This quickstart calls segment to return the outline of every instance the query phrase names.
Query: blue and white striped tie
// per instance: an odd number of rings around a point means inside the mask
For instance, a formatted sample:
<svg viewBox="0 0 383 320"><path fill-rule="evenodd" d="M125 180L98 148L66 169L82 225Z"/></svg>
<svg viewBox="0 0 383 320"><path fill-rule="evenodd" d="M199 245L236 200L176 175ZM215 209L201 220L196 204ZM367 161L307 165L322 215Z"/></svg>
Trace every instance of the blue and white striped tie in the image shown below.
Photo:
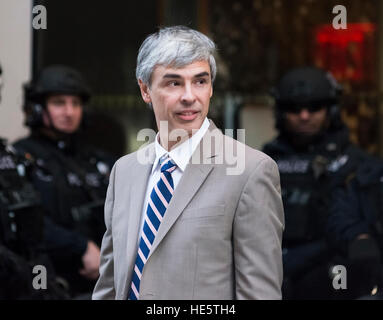
<svg viewBox="0 0 383 320"><path fill-rule="evenodd" d="M138 300L139 296L140 284L142 272L156 235L174 191L174 186L171 174L177 167L175 163L168 157L161 162L161 172L159 182L154 186L149 199L147 209L137 255L132 277L131 285L128 296L128 300Z"/></svg>

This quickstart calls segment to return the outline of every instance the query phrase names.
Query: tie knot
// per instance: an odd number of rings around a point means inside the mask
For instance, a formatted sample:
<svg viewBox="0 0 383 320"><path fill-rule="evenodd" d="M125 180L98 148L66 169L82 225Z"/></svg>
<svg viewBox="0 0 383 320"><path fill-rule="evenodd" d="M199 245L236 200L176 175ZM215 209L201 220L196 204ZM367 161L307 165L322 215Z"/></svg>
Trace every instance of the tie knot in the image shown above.
<svg viewBox="0 0 383 320"><path fill-rule="evenodd" d="M168 156L161 161L161 172L165 172L166 171L170 173L175 170L177 166L172 159Z"/></svg>

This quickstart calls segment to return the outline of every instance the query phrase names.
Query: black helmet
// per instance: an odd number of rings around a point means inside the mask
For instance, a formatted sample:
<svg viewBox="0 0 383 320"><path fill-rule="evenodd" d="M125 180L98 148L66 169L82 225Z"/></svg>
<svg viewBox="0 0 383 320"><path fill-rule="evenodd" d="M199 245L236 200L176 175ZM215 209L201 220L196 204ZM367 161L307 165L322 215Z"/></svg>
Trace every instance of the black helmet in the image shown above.
<svg viewBox="0 0 383 320"><path fill-rule="evenodd" d="M91 96L90 89L81 74L76 70L67 66L57 65L53 65L43 69L36 81L33 81L24 85L24 102L23 109L26 114L26 120L25 124L30 127L40 127L42 124L42 111L45 106L45 101L48 96L54 94L66 94L79 96L84 104L88 102Z"/></svg>
<svg viewBox="0 0 383 320"><path fill-rule="evenodd" d="M328 109L332 125L338 126L340 119L338 107L339 99L342 91L341 87L335 79L330 73L315 67L302 67L293 69L286 73L281 79L275 88L272 89L272 94L275 99L276 123L277 129L282 129L283 114L286 112L299 112L302 108L306 108L310 110L315 111L324 107Z"/></svg>
<svg viewBox="0 0 383 320"><path fill-rule="evenodd" d="M36 82L30 85L29 98L37 102L43 103L43 101L49 94L67 94L80 96L84 103L88 102L91 96L90 89L80 73L76 70L66 66L54 65L43 69Z"/></svg>
<svg viewBox="0 0 383 320"><path fill-rule="evenodd" d="M284 75L273 92L277 108L288 111L290 109L306 107L329 107L332 105L337 103L341 92L341 87L336 81L330 73L315 67L303 67L294 69Z"/></svg>

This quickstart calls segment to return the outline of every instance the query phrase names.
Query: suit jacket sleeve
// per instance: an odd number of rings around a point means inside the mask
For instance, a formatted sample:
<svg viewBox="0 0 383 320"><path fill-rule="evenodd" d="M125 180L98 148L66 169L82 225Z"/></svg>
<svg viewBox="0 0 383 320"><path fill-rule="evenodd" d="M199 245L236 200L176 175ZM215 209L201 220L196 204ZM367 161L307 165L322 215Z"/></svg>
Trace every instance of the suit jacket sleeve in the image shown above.
<svg viewBox="0 0 383 320"><path fill-rule="evenodd" d="M92 297L93 300L104 300L115 299L114 274L113 242L112 235L112 219L114 200L114 192L115 170L115 165L111 172L110 177L105 204L105 219L106 231L103 238L101 247L100 276L96 284Z"/></svg>
<svg viewBox="0 0 383 320"><path fill-rule="evenodd" d="M263 159L250 176L242 192L235 215L233 236L234 246L235 274L235 289L236 299L281 299L281 288L283 275L281 242L284 225L284 214L280 191L280 179L277 165L272 159Z"/></svg>

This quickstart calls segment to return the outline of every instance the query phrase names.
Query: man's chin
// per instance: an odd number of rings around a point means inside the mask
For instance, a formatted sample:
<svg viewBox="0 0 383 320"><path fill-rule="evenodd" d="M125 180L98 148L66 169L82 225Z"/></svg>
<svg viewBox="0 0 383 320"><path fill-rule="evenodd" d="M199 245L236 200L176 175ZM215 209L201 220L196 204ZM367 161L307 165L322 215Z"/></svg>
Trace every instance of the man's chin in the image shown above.
<svg viewBox="0 0 383 320"><path fill-rule="evenodd" d="M203 122L199 119L195 119L194 121L179 123L178 126L179 129L182 129L188 132L190 136L193 132L194 133L199 130L202 125Z"/></svg>
<svg viewBox="0 0 383 320"><path fill-rule="evenodd" d="M67 128L57 128L57 130L65 134L72 134L76 132L77 130L77 128L69 128L65 127Z"/></svg>
<svg viewBox="0 0 383 320"><path fill-rule="evenodd" d="M289 135L289 140L295 145L300 147L304 147L305 146L316 140L319 135L319 133L314 133L306 131L287 131L288 137Z"/></svg>

